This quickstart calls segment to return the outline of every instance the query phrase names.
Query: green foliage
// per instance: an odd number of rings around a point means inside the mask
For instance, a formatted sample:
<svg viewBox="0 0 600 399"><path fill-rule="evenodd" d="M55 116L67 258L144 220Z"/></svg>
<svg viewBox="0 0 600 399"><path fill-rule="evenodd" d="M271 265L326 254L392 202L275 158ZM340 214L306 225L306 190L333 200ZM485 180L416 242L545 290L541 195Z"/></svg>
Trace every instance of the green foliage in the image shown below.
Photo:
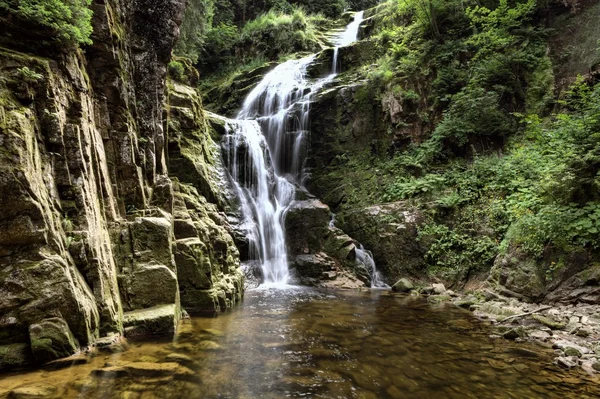
<svg viewBox="0 0 600 399"><path fill-rule="evenodd" d="M21 78L26 81L34 83L39 81L43 79L43 75L42 75L38 73L34 70L28 69L30 68L26 66L24 67L16 69L18 73Z"/></svg>
<svg viewBox="0 0 600 399"><path fill-rule="evenodd" d="M250 55L255 56L264 57L268 59L277 59L281 55L300 51L313 50L318 50L318 45L313 22L301 8L297 8L290 14L272 10L247 23L242 30L240 38L240 46L242 53L249 57Z"/></svg>
<svg viewBox="0 0 600 399"><path fill-rule="evenodd" d="M442 187L445 182L445 178L446 177L434 174L430 174L418 179L411 179L407 181L399 181L389 186L386 194L383 198L388 200L393 199L404 199L414 197L418 195L426 195L434 192Z"/></svg>
<svg viewBox="0 0 600 399"><path fill-rule="evenodd" d="M437 272L442 271L442 274L451 275L456 275L460 273L468 274L472 272L481 271L491 266L498 252L498 244L491 238L487 236L463 234L445 225L433 223L429 223L419 230L419 239L427 249L425 258L430 267L432 272Z"/></svg>
<svg viewBox="0 0 600 399"><path fill-rule="evenodd" d="M180 28L180 36L174 50L175 54L181 56L191 59L194 63L198 62L202 49L205 44L207 33L210 29L212 24L212 20L214 16L215 8L213 0L189 0L187 6L182 24Z"/></svg>
<svg viewBox="0 0 600 399"><path fill-rule="evenodd" d="M10 13L28 22L38 25L43 28L52 30L60 42L67 44L91 44L90 36L92 32L91 20L92 12L89 8L92 0L0 0L0 11Z"/></svg>
<svg viewBox="0 0 600 399"><path fill-rule="evenodd" d="M172 60L168 65L168 67L169 75L173 78L179 81L181 81L183 78L185 72L185 68L183 64L179 61Z"/></svg>

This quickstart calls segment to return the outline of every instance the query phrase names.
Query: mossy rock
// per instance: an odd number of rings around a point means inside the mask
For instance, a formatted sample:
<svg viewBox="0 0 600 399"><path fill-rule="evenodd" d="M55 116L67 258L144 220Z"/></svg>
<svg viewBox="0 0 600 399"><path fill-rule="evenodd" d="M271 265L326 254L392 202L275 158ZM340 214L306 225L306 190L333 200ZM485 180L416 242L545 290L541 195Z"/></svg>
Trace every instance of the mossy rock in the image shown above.
<svg viewBox="0 0 600 399"><path fill-rule="evenodd" d="M61 358L70 356L79 349L79 345L68 326L65 320L61 318L51 318L43 320L39 323L30 325L29 329L31 348L34 356L39 363L46 363Z"/></svg>
<svg viewBox="0 0 600 399"><path fill-rule="evenodd" d="M535 314L537 315L532 315L532 319L554 330L560 330L565 328L567 324L565 323L556 321L544 316Z"/></svg>

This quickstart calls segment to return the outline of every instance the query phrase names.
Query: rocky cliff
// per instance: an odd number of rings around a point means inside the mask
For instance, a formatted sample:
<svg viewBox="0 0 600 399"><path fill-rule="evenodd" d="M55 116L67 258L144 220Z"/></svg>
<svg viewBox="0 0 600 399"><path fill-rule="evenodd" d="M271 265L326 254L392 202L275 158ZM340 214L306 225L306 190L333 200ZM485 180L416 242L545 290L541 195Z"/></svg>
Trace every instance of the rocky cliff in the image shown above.
<svg viewBox="0 0 600 399"><path fill-rule="evenodd" d="M183 311L212 315L226 309L241 299L243 278L239 269L239 258L224 213L228 205L218 185L218 158L196 91L178 82L167 83L167 67L186 3L178 0L98 0L93 3L93 44L84 49L64 50L40 44L39 38L49 33L3 23L0 37L0 370L50 361L71 354L90 345L106 346L123 334L131 339L156 334L173 334Z"/></svg>

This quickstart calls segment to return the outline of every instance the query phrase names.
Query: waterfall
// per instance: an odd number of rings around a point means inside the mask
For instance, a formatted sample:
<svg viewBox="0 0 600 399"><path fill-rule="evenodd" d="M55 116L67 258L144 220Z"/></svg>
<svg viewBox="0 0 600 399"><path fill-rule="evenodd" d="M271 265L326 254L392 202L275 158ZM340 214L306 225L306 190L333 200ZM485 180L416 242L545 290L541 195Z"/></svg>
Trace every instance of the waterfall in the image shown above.
<svg viewBox="0 0 600 399"><path fill-rule="evenodd" d="M289 277L284 225L285 213L295 197L296 186L302 186L305 176L304 171L309 135L309 110L312 96L335 77L335 73L311 82L307 79L307 68L313 63L316 54L300 59L287 61L273 68L247 96L236 120L226 120L226 133L223 144L224 157L239 200L243 218L242 227L246 233L250 247L250 258L260 262L265 284L279 286L286 285ZM337 47L347 45L356 40L359 25L362 20L362 12L356 14L354 21L335 41Z"/></svg>
<svg viewBox="0 0 600 399"><path fill-rule="evenodd" d="M339 73L338 66L338 59L339 51L340 47L348 46L357 40L358 38L359 27L364 20L364 11L360 11L355 14L353 21L349 24L344 32L334 40L335 49L334 47L333 66L332 73L335 74Z"/></svg>
<svg viewBox="0 0 600 399"><path fill-rule="evenodd" d="M381 275L377 270L376 265L371 252L364 249L365 248L360 244L360 248L356 248L356 262L364 265L369 273L371 278L371 288L389 288L389 286L382 280Z"/></svg>

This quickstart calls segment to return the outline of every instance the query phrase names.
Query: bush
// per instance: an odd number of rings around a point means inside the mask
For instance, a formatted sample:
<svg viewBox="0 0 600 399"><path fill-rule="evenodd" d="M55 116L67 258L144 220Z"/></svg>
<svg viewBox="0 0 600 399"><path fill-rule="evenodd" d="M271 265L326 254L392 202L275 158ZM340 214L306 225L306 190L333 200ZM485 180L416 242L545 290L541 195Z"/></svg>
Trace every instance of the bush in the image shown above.
<svg viewBox="0 0 600 399"><path fill-rule="evenodd" d="M88 8L92 0L0 0L0 10L7 12L31 23L38 25L43 28L50 29L55 33L58 40L63 43L68 44L92 44L90 37L92 31L92 27L91 23L92 11Z"/></svg>
<svg viewBox="0 0 600 399"><path fill-rule="evenodd" d="M272 10L247 23L241 31L239 48L247 58L256 57L264 57L271 60L276 60L281 55L301 51L318 50L318 45L313 21L301 8L297 8L290 14Z"/></svg>

